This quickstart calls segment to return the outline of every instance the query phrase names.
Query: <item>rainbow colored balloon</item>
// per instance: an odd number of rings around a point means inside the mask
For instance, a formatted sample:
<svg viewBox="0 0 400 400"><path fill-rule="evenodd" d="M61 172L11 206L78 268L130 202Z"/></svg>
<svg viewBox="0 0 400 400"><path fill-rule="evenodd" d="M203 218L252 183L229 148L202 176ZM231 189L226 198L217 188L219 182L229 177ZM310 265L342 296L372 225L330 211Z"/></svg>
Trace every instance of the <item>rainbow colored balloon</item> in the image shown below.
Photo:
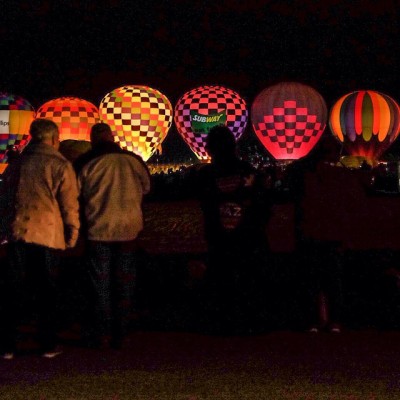
<svg viewBox="0 0 400 400"><path fill-rule="evenodd" d="M95 105L88 101L77 97L61 97L49 101L40 106L37 111L36 118L43 118L52 120L58 125L60 132L60 140L69 140L67 139L90 141L90 131L92 126L100 120L98 108Z"/></svg>
<svg viewBox="0 0 400 400"><path fill-rule="evenodd" d="M200 161L209 161L210 157L205 148L205 141L210 128L216 125L223 124L230 128L234 135L236 140L240 138L246 127L248 119L248 110L245 102L237 93L230 89L220 86L202 86L191 90L183 95L178 101L175 107L175 114L174 118L175 124L179 133Z"/></svg>
<svg viewBox="0 0 400 400"><path fill-rule="evenodd" d="M326 126L328 112L324 99L315 89L302 83L292 82L282 82L262 90L256 97L251 107L251 118L254 131L260 141L273 157L278 160L292 160L299 159L307 155L319 140Z"/></svg>
<svg viewBox="0 0 400 400"><path fill-rule="evenodd" d="M397 137L400 130L400 116L399 105L391 97L375 91L365 90L363 91L356 91L345 95L338 100L333 106L330 113L329 122L331 131L336 138L342 143L345 150L352 156L362 156L372 160L378 160L381 155L386 151Z"/></svg>
<svg viewBox="0 0 400 400"><path fill-rule="evenodd" d="M99 109L101 118L104 122L110 125L116 142L120 143L121 147L138 154L142 157L146 162L161 145L168 133L173 121L173 110L170 102L166 96L157 90L146 86L128 85L116 89L105 95L101 101Z"/></svg>
<svg viewBox="0 0 400 400"><path fill-rule="evenodd" d="M21 149L28 143L30 137L29 134L29 127L35 116L35 112L33 107L28 101L21 97L16 95L5 93L0 93L0 163L7 163L6 151L14 146Z"/></svg>

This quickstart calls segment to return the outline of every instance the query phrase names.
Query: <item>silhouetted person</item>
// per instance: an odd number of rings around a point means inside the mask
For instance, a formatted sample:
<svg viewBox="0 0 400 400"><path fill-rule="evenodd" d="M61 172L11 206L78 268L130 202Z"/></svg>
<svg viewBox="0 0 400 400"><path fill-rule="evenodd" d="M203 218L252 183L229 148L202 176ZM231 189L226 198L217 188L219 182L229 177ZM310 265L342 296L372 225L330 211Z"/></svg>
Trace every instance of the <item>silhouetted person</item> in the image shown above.
<svg viewBox="0 0 400 400"><path fill-rule="evenodd" d="M110 126L104 123L98 123L91 128L91 140L92 148L74 162L77 170L83 216L83 234L86 240L87 258L87 270L90 281L93 320L88 329L87 336L88 344L95 347L104 346L121 347L126 332L131 310L131 300L135 276L135 260L136 238L143 228L142 204L143 196L150 191L150 175L146 166L141 158L133 153L121 149L114 139Z"/></svg>
<svg viewBox="0 0 400 400"><path fill-rule="evenodd" d="M268 247L265 228L269 215L269 199L266 193L263 180L249 163L238 158L236 151L236 142L233 134L227 126L215 126L208 132L206 148L211 158L211 164L205 165L199 170L198 188L204 219L205 236L208 247L209 264L206 277L211 293L215 295L215 318L228 329L241 328L239 324L244 324L246 319L254 317L256 303L260 301L258 288L261 283Z"/></svg>
<svg viewBox="0 0 400 400"><path fill-rule="evenodd" d="M296 258L302 273L302 280L305 299L306 314L305 319L310 331L317 332L324 328L332 332L340 332L343 306L343 289L342 285L343 273L343 255L340 231L342 211L338 202L338 190L343 189L343 182L341 187L332 185L343 169L334 165L334 149L329 142L321 142L305 157L292 163L287 171L295 205Z"/></svg>
<svg viewBox="0 0 400 400"><path fill-rule="evenodd" d="M21 154L11 162L5 172L1 211L8 242L8 262L5 274L5 289L3 300L4 313L1 322L2 334L1 343L4 358L12 358L17 346L16 340L17 326L20 321L22 301L25 293L31 289L35 292L38 311L38 329L40 349L45 357L51 358L61 353L57 347L56 324L56 309L57 289L55 277L59 261L56 250L63 250L74 246L77 240L79 227L78 200L78 192L76 176L71 163L58 151L59 143L59 133L57 125L51 121L43 119L35 119L30 126L31 141ZM23 285L27 280L31 284L31 288Z"/></svg>

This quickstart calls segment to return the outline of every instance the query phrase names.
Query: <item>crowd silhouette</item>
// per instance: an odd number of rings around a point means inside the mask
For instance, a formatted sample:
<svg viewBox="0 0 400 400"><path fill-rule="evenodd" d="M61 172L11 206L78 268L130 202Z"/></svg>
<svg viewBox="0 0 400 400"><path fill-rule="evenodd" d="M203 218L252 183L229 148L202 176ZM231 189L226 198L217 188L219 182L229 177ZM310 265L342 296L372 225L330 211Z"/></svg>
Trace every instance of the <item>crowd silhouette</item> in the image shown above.
<svg viewBox="0 0 400 400"><path fill-rule="evenodd" d="M213 127L208 136L207 148L211 156L211 163L165 168L151 174L147 165L136 155L122 150L112 142L112 135L105 124L98 124L100 134L93 133L92 147L79 154L60 150L65 165L74 166L80 193L80 236L75 246L77 225L64 230L66 246L38 243L35 237L18 236L9 226L15 227L15 204L19 204L21 169L31 151L32 144L21 154L13 150L9 158L10 168L2 183L2 257L9 267L16 266L16 246L27 245L51 253L51 276L63 269L58 283L62 289L58 316L54 317L54 309L49 311L45 297L38 303L39 321L48 321L39 325L40 350L47 358L58 355L55 338L55 328L76 321L89 331L81 331L82 344L100 349L109 346L121 348L127 329L140 323L140 310L155 304L155 297L161 302L183 302L176 291L171 297L172 288L184 287L185 300L197 328L209 332L229 334L257 332L286 325L282 320L291 319L290 327L314 333L322 331L341 333L356 315L360 323L369 324L383 307L382 325L398 327L399 272L397 238L391 234L391 241L369 248L368 244L377 241L378 224L384 219L390 230L397 230L396 213L378 217L372 216L369 201L383 203L398 202L398 193L391 180L385 195L382 199L382 166L375 168L362 164L349 168L339 164L340 150L336 142L323 139L307 157L290 163L280 163L265 157L254 148L247 153L239 152L231 131L223 126ZM140 222L134 235L126 235L137 222L128 222L133 193L139 193L134 220L140 221L142 204L195 200L203 216L206 252L196 259L185 253L175 265L171 256L153 257L136 243L142 229ZM17 298L4 289L1 310L6 322L2 334L2 357L11 359L17 351L16 330L22 318L32 314L27 293ZM294 247L290 254L276 254L269 244L268 229L275 206L290 205L293 209L293 225ZM100 221L95 216L93 198L104 220L100 228L106 235L90 234L90 227ZM10 278L10 268L2 268L1 285L10 288L10 280L19 285L25 277ZM374 300L374 306L363 309L357 301L363 296ZM22 266L32 275L32 264L44 264L38 255L37 261L25 260ZM41 292L44 280L36 276L27 282ZM65 302L74 303L71 321L65 316ZM126 193L106 212L106 204L120 193ZM171 265L170 276L159 279L154 277ZM67 228L72 225L65 210L59 206ZM122 186L105 190L104 179ZM178 310L166 309L163 318L167 320ZM120 211L127 226L121 230L122 221L115 220ZM114 305L115 292L119 294L119 306ZM288 310L288 296L296 306ZM53 199L59 201L58 189L54 189ZM116 159L121 163L121 172L116 171ZM41 145L59 148L50 142ZM50 313L57 322L49 323ZM91 189L84 189L92 178ZM9 302L13 297L15 305L11 307ZM126 183L130 173L133 181Z"/></svg>

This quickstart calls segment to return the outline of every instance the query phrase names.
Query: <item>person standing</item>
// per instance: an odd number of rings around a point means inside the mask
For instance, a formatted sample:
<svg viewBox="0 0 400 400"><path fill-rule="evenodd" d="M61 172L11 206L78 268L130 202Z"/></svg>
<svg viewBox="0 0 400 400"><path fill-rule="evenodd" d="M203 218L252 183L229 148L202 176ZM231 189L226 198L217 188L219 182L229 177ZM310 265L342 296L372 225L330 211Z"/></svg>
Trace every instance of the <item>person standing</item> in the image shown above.
<svg viewBox="0 0 400 400"><path fill-rule="evenodd" d="M211 163L203 166L198 172L197 187L201 207L203 214L205 238L208 246L208 266L206 274L206 283L214 300L213 309L209 311L214 314L212 323L220 324L222 330L236 330L251 329L250 325L254 324L260 315L260 308L265 306L261 293L264 292L266 261L269 249L266 233L266 225L270 215L271 199L264 177L252 165L237 156L235 137L228 127L222 125L211 128L207 137L206 148L211 157Z"/></svg>
<svg viewBox="0 0 400 400"><path fill-rule="evenodd" d="M86 239L87 269L91 291L92 320L87 328L86 337L87 344L92 347L107 347L120 348L126 333L135 276L135 254L136 238L143 228L142 204L143 196L149 192L151 184L149 171L141 158L134 153L124 150L115 142L110 126L104 123L96 123L91 130L91 139L92 149L78 158L74 165L78 174L83 220L83 231Z"/></svg>
<svg viewBox="0 0 400 400"><path fill-rule="evenodd" d="M18 325L22 310L22 300L26 291L25 282L31 283L36 296L38 311L38 335L40 347L43 356L49 358L55 357L61 352L58 347L55 320L57 312L56 307L57 292L56 275L60 260L58 251L75 246L80 226L77 179L72 165L59 151L59 130L54 122L44 119L36 119L31 123L30 130L31 141L18 158L11 162L4 175L1 197L2 236L7 243L7 265L5 269L3 297L2 302L1 347L3 359L13 359L17 347L16 338Z"/></svg>

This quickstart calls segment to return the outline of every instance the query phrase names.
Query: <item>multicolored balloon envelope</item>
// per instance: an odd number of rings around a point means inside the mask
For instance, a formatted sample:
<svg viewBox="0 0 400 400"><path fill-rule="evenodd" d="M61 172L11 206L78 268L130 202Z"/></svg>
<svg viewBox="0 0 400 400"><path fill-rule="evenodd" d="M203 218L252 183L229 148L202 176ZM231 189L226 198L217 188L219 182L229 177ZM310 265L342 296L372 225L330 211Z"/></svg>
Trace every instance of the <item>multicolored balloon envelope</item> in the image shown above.
<svg viewBox="0 0 400 400"><path fill-rule="evenodd" d="M331 109L329 120L330 129L335 137L342 143L345 150L352 156L362 156L372 160L378 160L381 155L386 151L397 137L400 130L400 116L399 105L390 97L384 94L373 91L367 90L365 91L356 91L345 95L338 100Z"/></svg>
<svg viewBox="0 0 400 400"><path fill-rule="evenodd" d="M322 96L313 88L297 82L282 82L265 89L259 93L252 104L251 113L252 126L259 140L274 158L278 160L293 160L301 158L307 155L319 140L326 126L328 113L326 104Z"/></svg>
<svg viewBox="0 0 400 400"><path fill-rule="evenodd" d="M120 143L121 147L139 154L146 162L159 147L167 135L172 124L173 116L173 110L170 102L166 96L155 89L145 86L128 85L113 90L104 97L101 101L99 109L102 120L110 125L114 135L115 141Z"/></svg>
<svg viewBox="0 0 400 400"><path fill-rule="evenodd" d="M208 161L210 158L205 148L205 141L208 133L212 126L222 124L228 126L234 134L236 141L240 138L247 124L248 118L248 112L245 101L233 90L220 86L201 86L186 93L179 99L175 107L175 114L174 118L177 129L180 134L199 160Z"/></svg>
<svg viewBox="0 0 400 400"><path fill-rule="evenodd" d="M31 104L26 100L19 96L5 93L0 93L0 163L7 163L7 158L6 153L8 149L14 146L18 148L22 148L29 142L29 127L35 116L35 112Z"/></svg>
<svg viewBox="0 0 400 400"><path fill-rule="evenodd" d="M100 120L98 108L93 104L83 99L74 97L62 97L51 100L40 106L36 114L36 118L43 118L52 120L58 125L60 132L60 141L69 139L90 141L90 131L92 126Z"/></svg>

